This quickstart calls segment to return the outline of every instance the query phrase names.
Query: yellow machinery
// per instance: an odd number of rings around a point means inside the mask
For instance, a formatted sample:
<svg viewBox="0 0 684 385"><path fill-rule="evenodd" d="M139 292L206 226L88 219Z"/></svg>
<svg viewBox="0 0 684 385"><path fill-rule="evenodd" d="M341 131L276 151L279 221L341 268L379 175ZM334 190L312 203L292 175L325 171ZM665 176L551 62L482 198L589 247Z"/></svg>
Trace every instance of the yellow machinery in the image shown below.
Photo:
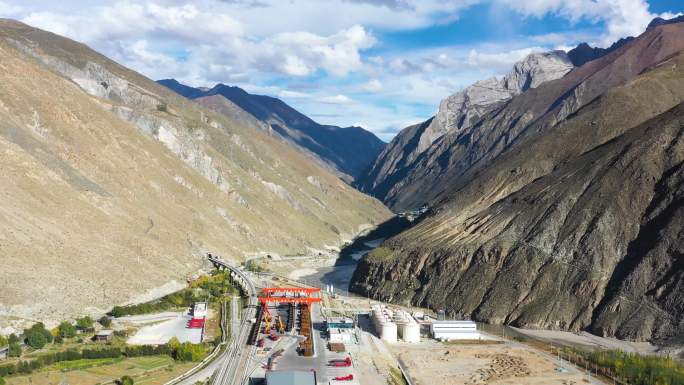
<svg viewBox="0 0 684 385"><path fill-rule="evenodd" d="M264 328L263 333L266 334L270 333L271 327L271 323L273 318L269 311L267 307L265 307L264 317L263 315L265 325Z"/></svg>
<svg viewBox="0 0 684 385"><path fill-rule="evenodd" d="M285 331L285 327L284 323L282 319L282 317L278 316L277 323L277 327L279 332L282 333Z"/></svg>

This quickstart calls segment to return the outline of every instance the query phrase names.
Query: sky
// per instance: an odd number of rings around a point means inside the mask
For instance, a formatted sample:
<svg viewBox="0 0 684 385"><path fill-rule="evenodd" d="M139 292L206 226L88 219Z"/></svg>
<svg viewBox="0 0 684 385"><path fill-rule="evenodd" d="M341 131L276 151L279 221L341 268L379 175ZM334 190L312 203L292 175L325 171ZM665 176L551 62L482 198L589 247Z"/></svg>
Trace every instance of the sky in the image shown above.
<svg viewBox="0 0 684 385"><path fill-rule="evenodd" d="M344 126L360 125L388 142L402 128L425 120L436 112L441 100L478 80L507 73L514 63L532 52L571 48L583 41L603 48L622 37L639 35L655 16L670 18L684 11L681 0L275 0L159 0L141 1L119 0L90 1L82 0L0 0L0 17L8 17L79 41L152 79L175 78L190 86L211 86L218 83L240 86L250 92L278 97L320 123Z"/></svg>

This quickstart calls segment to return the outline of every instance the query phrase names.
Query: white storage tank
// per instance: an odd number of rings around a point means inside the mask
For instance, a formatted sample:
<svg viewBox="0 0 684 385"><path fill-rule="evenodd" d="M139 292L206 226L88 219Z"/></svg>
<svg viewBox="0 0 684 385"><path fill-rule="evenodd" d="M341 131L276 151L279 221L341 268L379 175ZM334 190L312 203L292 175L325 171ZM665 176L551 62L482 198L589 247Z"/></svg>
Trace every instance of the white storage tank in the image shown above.
<svg viewBox="0 0 684 385"><path fill-rule="evenodd" d="M380 339L386 342L395 343L397 340L397 324L390 322L386 322L381 324L379 329Z"/></svg>
<svg viewBox="0 0 684 385"><path fill-rule="evenodd" d="M403 326L402 340L409 343L416 343L420 342L420 325L414 321L413 323L409 323Z"/></svg>
<svg viewBox="0 0 684 385"><path fill-rule="evenodd" d="M398 334L401 339L405 342L413 343L420 342L420 326L411 315L407 312L400 310L396 312L395 311L394 320L398 327Z"/></svg>

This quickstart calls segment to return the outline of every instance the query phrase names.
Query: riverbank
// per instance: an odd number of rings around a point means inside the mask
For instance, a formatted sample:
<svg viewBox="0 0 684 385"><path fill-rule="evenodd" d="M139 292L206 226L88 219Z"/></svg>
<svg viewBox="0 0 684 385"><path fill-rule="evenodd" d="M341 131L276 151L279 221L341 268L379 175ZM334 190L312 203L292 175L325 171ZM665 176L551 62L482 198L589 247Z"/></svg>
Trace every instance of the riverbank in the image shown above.
<svg viewBox="0 0 684 385"><path fill-rule="evenodd" d="M337 252L319 253L310 256L270 258L266 257L260 257L257 262L259 268L295 280L324 289L332 285L335 292L347 296L354 295L349 292L349 285L357 264L364 255L380 245L385 240L405 230L415 223L403 217L396 216L368 231L361 233L351 242L343 247Z"/></svg>

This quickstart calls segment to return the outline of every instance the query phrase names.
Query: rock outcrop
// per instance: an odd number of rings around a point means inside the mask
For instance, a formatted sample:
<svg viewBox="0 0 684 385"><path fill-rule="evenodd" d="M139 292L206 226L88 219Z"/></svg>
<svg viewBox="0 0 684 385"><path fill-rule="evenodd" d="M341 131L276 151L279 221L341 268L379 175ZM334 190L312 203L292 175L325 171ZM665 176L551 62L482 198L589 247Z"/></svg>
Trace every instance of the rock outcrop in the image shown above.
<svg viewBox="0 0 684 385"><path fill-rule="evenodd" d="M379 202L358 192L294 148L262 131L209 111L74 41L10 20L0 20L0 198L0 253L3 262L0 271L0 327L21 320L55 321L73 316L106 311L110 306L158 295L182 287L187 276L206 265L205 252L212 251L237 263L253 253L264 251L288 255L341 244L370 225L380 223L391 215Z"/></svg>
<svg viewBox="0 0 684 385"><path fill-rule="evenodd" d="M385 144L373 134L360 127L342 127L319 124L277 98L261 95L250 94L238 87L219 84L208 90L204 90L184 85L173 79L165 79L158 82L180 94L218 112L240 121L248 121L253 126L258 126L279 137L290 144L309 154L324 166L335 172L344 179L350 182L359 176L384 148Z"/></svg>
<svg viewBox="0 0 684 385"><path fill-rule="evenodd" d="M443 100L435 117L421 124L409 127L403 130L387 146L371 166L356 182L357 187L398 208L407 208L402 203L395 201L396 190L402 187L401 181L408 170L416 167L416 160L438 140L448 133L452 135L467 135L477 121L491 109L517 95L544 83L562 77L574 67L564 51L554 51L545 53L533 53L514 65L513 70L501 79L491 78L477 82Z"/></svg>
<svg viewBox="0 0 684 385"><path fill-rule="evenodd" d="M528 327L591 331L600 335L662 343L684 337L684 272L681 246L684 235L682 211L684 159L684 23L657 26L605 56L572 70L567 75L519 95L483 116L468 137L446 134L421 156L424 169L408 176L412 187L411 193L431 199L431 212L415 227L389 240L362 260L354 275L352 289L375 298L441 309L478 320Z"/></svg>

